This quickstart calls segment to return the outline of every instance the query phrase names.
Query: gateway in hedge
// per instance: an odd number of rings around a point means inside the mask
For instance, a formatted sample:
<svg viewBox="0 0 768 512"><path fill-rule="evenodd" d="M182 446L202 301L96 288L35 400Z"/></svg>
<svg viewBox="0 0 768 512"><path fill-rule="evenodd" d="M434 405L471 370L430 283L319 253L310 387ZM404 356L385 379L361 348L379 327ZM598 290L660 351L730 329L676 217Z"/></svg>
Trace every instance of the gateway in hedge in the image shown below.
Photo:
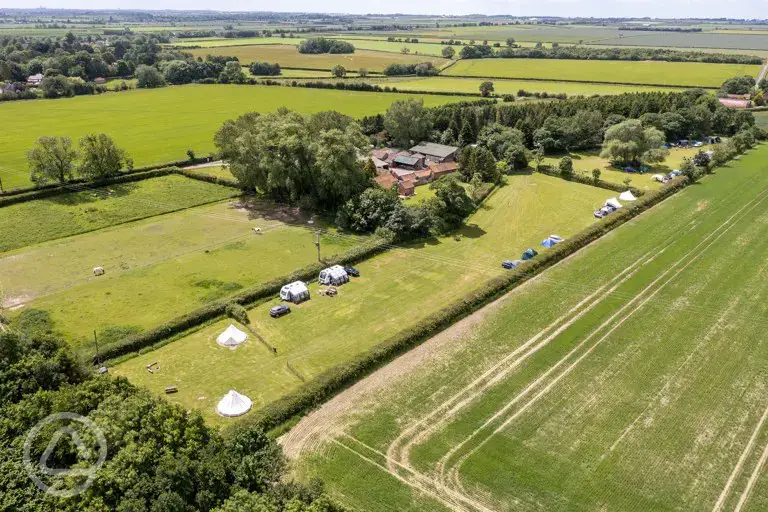
<svg viewBox="0 0 768 512"><path fill-rule="evenodd" d="M349 276L343 267L339 265L335 265L320 271L318 280L320 284L338 286L347 283L349 280Z"/></svg>
<svg viewBox="0 0 768 512"><path fill-rule="evenodd" d="M301 281L296 281L282 287L280 291L280 299L291 302L297 304L310 299L310 293L305 283Z"/></svg>

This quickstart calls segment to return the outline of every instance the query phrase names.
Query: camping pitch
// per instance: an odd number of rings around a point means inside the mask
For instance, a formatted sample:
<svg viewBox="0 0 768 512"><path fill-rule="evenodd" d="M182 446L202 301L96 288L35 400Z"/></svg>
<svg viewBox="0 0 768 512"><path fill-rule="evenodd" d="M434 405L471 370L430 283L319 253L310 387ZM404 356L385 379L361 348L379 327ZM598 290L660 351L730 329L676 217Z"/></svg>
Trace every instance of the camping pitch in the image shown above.
<svg viewBox="0 0 768 512"><path fill-rule="evenodd" d="M219 402L217 406L217 411L221 416L228 417L235 417L240 416L248 412L252 406L252 400L246 396L238 393L234 390L230 390Z"/></svg>
<svg viewBox="0 0 768 512"><path fill-rule="evenodd" d="M338 286L348 282L349 280L349 276L343 267L339 265L334 265L321 271L318 279L320 284Z"/></svg>
<svg viewBox="0 0 768 512"><path fill-rule="evenodd" d="M247 334L236 327L232 324L230 324L227 329L220 334L217 338L217 343L222 346L229 347L235 347L243 343L247 338Z"/></svg>
<svg viewBox="0 0 768 512"><path fill-rule="evenodd" d="M301 281L295 281L282 287L280 293L280 298L283 300L289 301L297 304L310 299L310 293L305 283Z"/></svg>
<svg viewBox="0 0 768 512"><path fill-rule="evenodd" d="M619 199L626 202L631 202L636 200L636 198L629 189L628 191L623 192L619 195Z"/></svg>

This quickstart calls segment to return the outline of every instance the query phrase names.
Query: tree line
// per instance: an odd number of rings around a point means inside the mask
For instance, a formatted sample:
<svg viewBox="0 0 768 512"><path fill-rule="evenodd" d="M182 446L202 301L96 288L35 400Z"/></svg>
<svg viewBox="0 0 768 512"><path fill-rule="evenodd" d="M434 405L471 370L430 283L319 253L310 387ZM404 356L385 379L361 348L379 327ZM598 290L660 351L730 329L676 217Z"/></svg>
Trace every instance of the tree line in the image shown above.
<svg viewBox="0 0 768 512"><path fill-rule="evenodd" d="M233 512L243 510L257 510L267 512L341 512L341 508L330 501L318 480L304 486L286 479L286 461L278 445L258 428L243 426L221 431L206 424L199 412L190 412L129 383L126 379L95 375L80 363L64 341L56 337L46 313L28 309L10 323L10 332L0 332L0 447L4 455L0 460L0 478L3 482L2 505L3 510L50 511L188 512L193 511ZM108 449L106 458L91 486L76 496L58 498L39 490L28 475L22 456L25 439L35 425L52 413L74 412L89 420L103 431ZM98 453L98 444L89 430L78 423L54 421L41 430L30 448L32 461L40 460L56 429L65 426L76 429L91 454ZM47 459L47 467L69 467L81 460L93 462L92 456L80 451L69 436L63 436ZM64 484L73 487L82 482L73 477ZM54 483L41 474L45 483Z"/></svg>

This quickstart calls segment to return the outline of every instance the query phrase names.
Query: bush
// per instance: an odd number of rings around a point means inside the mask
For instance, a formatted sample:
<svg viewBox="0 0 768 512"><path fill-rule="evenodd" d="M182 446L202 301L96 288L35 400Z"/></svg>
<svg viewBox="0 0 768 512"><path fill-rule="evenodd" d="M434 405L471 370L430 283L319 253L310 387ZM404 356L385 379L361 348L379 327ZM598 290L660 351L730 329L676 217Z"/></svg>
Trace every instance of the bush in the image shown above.
<svg viewBox="0 0 768 512"><path fill-rule="evenodd" d="M250 67L250 71L252 75L259 76L276 76L281 74L281 68L278 63L258 62L253 62Z"/></svg>
<svg viewBox="0 0 768 512"><path fill-rule="evenodd" d="M226 304L225 310L225 314L229 317L245 325L249 325L249 320L248 316L247 311L243 306L235 302L230 302Z"/></svg>
<svg viewBox="0 0 768 512"><path fill-rule="evenodd" d="M320 37L303 40L298 46L298 52L305 54L321 54L325 53L336 54L347 54L354 53L355 49L351 43L344 41Z"/></svg>

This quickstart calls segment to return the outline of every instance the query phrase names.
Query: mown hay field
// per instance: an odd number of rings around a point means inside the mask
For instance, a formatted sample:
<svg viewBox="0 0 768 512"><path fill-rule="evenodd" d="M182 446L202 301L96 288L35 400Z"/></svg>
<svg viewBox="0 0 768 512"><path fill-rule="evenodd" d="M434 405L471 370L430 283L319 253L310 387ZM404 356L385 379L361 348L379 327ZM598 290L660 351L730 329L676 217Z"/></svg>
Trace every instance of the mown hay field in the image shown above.
<svg viewBox="0 0 768 512"><path fill-rule="evenodd" d="M93 96L85 96L56 100L36 100L0 103L0 118L15 129L0 132L0 177L6 190L30 185L27 170L26 153L41 135L69 136L75 141L88 133L107 133L131 155L137 167L187 159L186 151L191 148L200 156L214 150L213 135L223 122L246 112L271 112L282 106L305 114L331 109L356 117L385 112L392 102L420 96L428 107L465 99L460 97L393 94L241 85L186 85L149 90L137 90Z"/></svg>
<svg viewBox="0 0 768 512"><path fill-rule="evenodd" d="M207 55L223 55L237 58L241 63L246 64L256 61L277 62L281 67L329 70L336 65L341 65L348 69L355 71L364 68L370 71L381 71L388 65L393 63L412 64L429 61L438 66L448 62L444 59L431 56L425 56L397 53L387 51L357 50L351 54L305 54L299 53L297 47L287 44L280 45L261 45L221 47L194 49L190 50L193 56L203 58Z"/></svg>
<svg viewBox="0 0 768 512"><path fill-rule="evenodd" d="M333 496L349 507L366 511L512 510L600 510L637 511L764 510L768 501L768 475L764 464L768 447L768 373L768 338L765 333L766 264L765 205L768 200L768 147L763 146L621 227L459 325L452 328L343 393L299 423L281 440L301 477L321 476Z"/></svg>
<svg viewBox="0 0 768 512"><path fill-rule="evenodd" d="M619 94L632 92L671 91L676 89L663 87L603 84L534 80L515 80L493 79L494 94L499 95L509 94L514 95L521 89L531 92L545 92L549 94L557 94L564 93L570 96L577 95L600 95ZM479 93L479 85L486 80L482 78L460 78L444 76L437 77L392 79L369 81L384 86L397 87L398 90L409 90L431 92Z"/></svg>
<svg viewBox="0 0 768 512"><path fill-rule="evenodd" d="M228 198L239 194L238 190L198 181L175 175L171 175L133 182L117 184L58 195L54 197L20 203L0 208L0 254L18 248L144 218L162 214Z"/></svg>
<svg viewBox="0 0 768 512"><path fill-rule="evenodd" d="M632 61L565 60L549 59L477 59L475 60L463 60L445 70L444 75L511 78L614 83L690 87L718 87L725 79L735 76L748 75L756 77L762 66L756 65L694 63L679 63L655 61L636 62Z"/></svg>
<svg viewBox="0 0 768 512"><path fill-rule="evenodd" d="M179 392L170 398L188 408L200 409L206 418L218 421L214 408L218 399L232 387L253 399L257 409L298 388L303 383L289 367L305 379L309 379L366 351L475 289L491 278L507 271L501 268L502 259L516 259L528 247L546 250L538 244L553 232L567 237L593 222L592 210L613 194L604 190L536 174L529 176L511 176L507 185L497 190L459 232L460 240L448 237L407 245L369 259L356 265L362 276L340 287L338 296L332 298L320 296L316 285L310 285L311 300L293 308L289 315L276 320L268 317L269 308L279 303L275 298L248 311L251 326L267 343L277 348L276 355L251 336L245 345L233 351L216 345L215 338L230 322L224 320L162 347L119 364L111 370L160 394L169 383L179 385ZM149 374L145 366L155 360L161 365L161 373Z"/></svg>

